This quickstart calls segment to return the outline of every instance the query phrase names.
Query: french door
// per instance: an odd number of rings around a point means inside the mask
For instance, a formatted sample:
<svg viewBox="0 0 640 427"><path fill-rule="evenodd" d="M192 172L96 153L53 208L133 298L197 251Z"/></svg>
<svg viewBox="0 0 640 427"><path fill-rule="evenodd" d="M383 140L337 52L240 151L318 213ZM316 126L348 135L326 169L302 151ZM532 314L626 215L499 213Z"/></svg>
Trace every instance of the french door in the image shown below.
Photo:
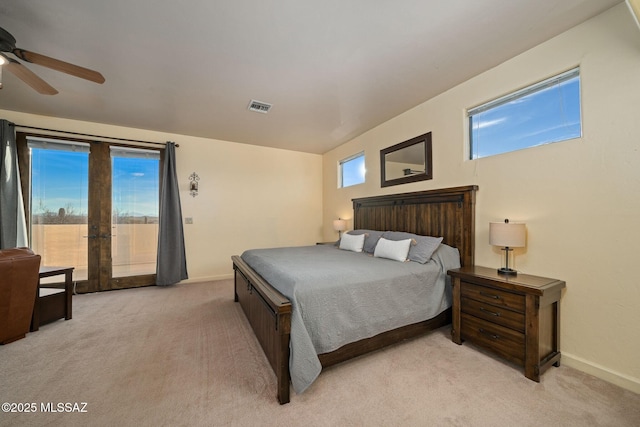
<svg viewBox="0 0 640 427"><path fill-rule="evenodd" d="M150 285L155 283L155 271L158 223L159 173L160 159L159 151L118 146L103 142L57 139L17 133L19 156L31 246L33 250L42 255L42 266L73 266L77 292L90 292Z"/></svg>

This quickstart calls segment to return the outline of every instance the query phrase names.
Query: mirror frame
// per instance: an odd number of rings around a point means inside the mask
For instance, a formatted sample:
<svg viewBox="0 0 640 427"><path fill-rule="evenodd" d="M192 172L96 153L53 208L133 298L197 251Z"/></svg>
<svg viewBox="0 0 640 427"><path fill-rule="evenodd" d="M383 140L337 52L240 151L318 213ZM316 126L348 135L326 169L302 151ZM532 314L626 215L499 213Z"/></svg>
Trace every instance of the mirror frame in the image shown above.
<svg viewBox="0 0 640 427"><path fill-rule="evenodd" d="M408 140L381 150L380 155L381 187L385 187L420 181L433 179L432 158L432 138L431 131L422 135L412 138ZM424 142L425 150L425 172L395 179L386 179L386 174L385 159L386 155L420 143Z"/></svg>

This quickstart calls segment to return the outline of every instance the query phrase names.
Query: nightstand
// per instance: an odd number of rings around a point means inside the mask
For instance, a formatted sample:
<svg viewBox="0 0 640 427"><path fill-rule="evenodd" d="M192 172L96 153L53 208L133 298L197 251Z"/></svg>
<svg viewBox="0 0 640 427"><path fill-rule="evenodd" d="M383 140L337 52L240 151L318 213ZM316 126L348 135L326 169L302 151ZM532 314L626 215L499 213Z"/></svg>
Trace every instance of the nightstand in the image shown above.
<svg viewBox="0 0 640 427"><path fill-rule="evenodd" d="M564 281L524 274L510 276L498 274L496 269L477 266L466 266L447 271L452 278L453 290L452 341L461 345L463 340L467 340L494 353L507 360L524 367L525 376L539 383L541 374L552 365L560 366L560 299L562 290L566 285Z"/></svg>

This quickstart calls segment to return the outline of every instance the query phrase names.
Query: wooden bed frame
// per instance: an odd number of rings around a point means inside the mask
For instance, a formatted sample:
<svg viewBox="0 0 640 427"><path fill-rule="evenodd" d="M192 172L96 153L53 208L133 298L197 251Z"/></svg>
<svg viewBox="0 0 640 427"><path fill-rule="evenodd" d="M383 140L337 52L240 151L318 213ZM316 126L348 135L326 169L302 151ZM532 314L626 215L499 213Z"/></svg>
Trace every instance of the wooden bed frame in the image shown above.
<svg viewBox="0 0 640 427"><path fill-rule="evenodd" d="M423 235L442 236L444 243L457 248L460 252L462 265L473 265L475 226L475 194L477 185L453 188L353 199L354 215L354 229L362 229L402 231ZM235 293L234 300L240 304L277 377L277 399L281 404L288 403L290 398L289 346L292 307L290 301L253 270L238 256L233 256ZM342 347L335 351L318 356L324 368L443 326L451 322L451 308L432 319L389 331Z"/></svg>

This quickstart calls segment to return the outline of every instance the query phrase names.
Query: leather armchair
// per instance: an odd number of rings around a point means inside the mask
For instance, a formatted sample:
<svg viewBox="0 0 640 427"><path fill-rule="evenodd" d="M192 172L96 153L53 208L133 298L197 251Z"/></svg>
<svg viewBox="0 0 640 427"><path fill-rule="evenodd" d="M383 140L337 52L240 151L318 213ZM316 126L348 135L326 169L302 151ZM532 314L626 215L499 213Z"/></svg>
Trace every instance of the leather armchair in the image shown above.
<svg viewBox="0 0 640 427"><path fill-rule="evenodd" d="M38 285L39 277L40 255L36 255L29 248L16 248L0 250L0 344L6 344L25 337L26 333L29 332Z"/></svg>

